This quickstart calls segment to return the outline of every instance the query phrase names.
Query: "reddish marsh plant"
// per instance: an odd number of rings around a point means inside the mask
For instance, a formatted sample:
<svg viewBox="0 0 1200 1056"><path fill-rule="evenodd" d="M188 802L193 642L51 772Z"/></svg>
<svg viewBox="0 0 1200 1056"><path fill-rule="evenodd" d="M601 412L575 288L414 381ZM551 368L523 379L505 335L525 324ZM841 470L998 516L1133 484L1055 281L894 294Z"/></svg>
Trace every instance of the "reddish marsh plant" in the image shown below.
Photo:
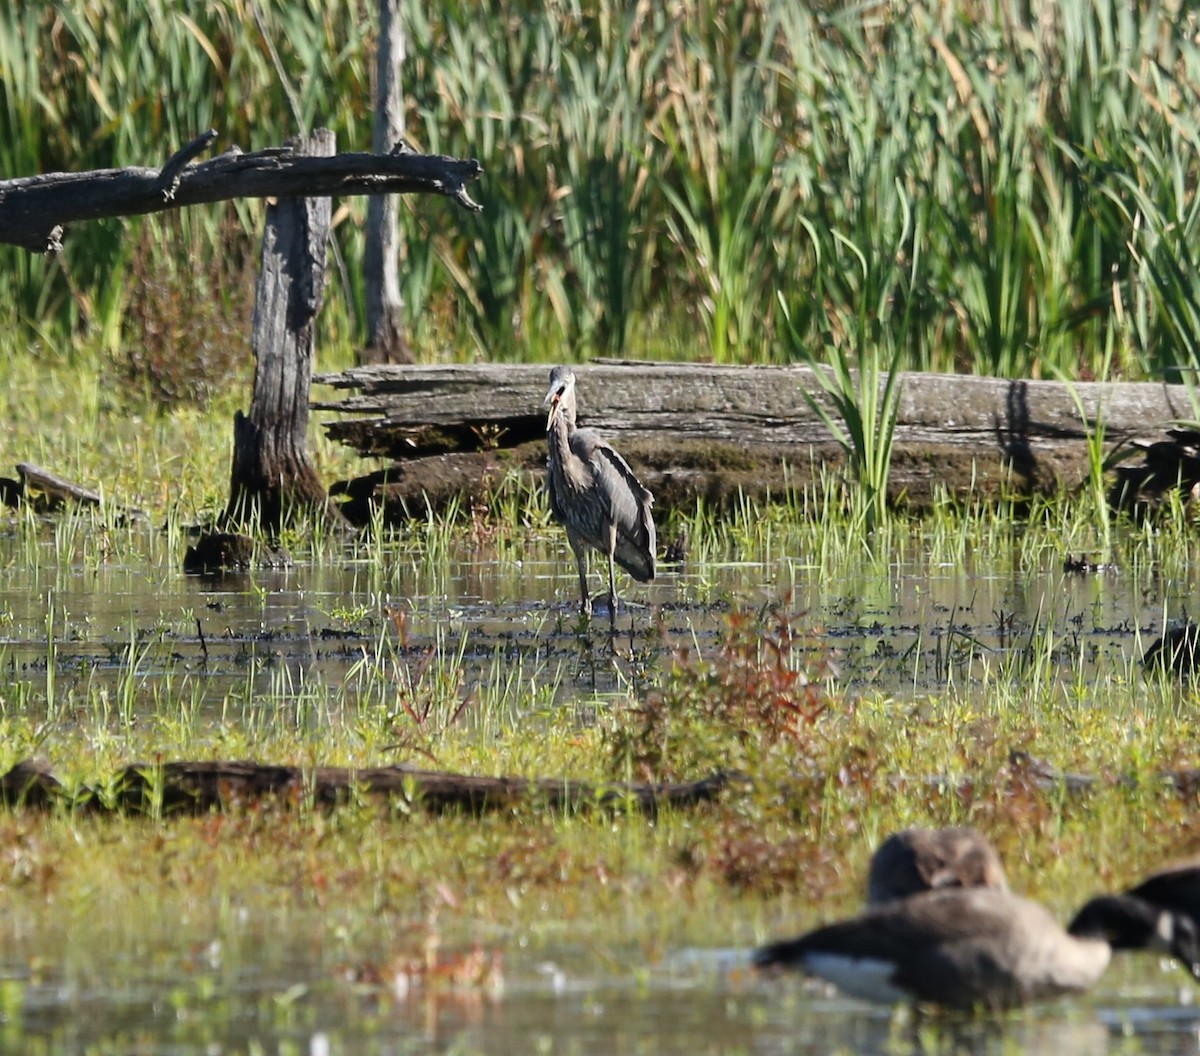
<svg viewBox="0 0 1200 1056"><path fill-rule="evenodd" d="M835 672L827 655L809 656L804 633L797 627L794 616L780 609L766 608L756 612L736 611L729 615L722 638L712 654L704 654L693 645L676 646L662 687L649 695L642 705L625 713L628 719L609 736L613 760L619 770L631 767L638 775L659 780L682 777L713 768L758 770L777 749L784 751L793 766L805 756L818 720L830 704L823 682Z"/></svg>

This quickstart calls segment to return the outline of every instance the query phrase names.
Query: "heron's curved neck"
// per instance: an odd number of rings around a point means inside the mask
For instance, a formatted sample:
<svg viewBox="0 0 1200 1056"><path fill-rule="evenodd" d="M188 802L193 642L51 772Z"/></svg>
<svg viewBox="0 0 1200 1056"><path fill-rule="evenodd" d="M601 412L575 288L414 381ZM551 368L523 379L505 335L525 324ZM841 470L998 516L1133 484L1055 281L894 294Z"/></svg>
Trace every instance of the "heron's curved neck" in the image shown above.
<svg viewBox="0 0 1200 1056"><path fill-rule="evenodd" d="M548 440L552 445L557 443L565 453L569 448L569 438L576 430L576 407L573 399L568 398L562 401L557 412L550 421L547 432Z"/></svg>
<svg viewBox="0 0 1200 1056"><path fill-rule="evenodd" d="M562 489L572 490L581 486L581 469L579 457L572 449L571 439L576 430L575 425L575 409L573 401L564 401L549 424L547 435L549 454L548 466L551 477L558 482L557 486Z"/></svg>

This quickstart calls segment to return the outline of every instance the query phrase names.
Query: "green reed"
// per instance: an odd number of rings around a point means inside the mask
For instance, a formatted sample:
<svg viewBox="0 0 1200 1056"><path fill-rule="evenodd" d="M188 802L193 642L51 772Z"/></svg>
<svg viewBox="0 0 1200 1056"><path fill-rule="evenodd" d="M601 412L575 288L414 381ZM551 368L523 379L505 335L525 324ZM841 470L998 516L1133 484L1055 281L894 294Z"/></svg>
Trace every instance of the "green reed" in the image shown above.
<svg viewBox="0 0 1200 1056"><path fill-rule="evenodd" d="M428 7L407 3L409 136L420 148L480 158L482 218L435 199L410 199L401 214L408 242L404 270L415 347L424 355L561 358L562 350L768 361L810 352L853 358L875 343L903 369L961 369L1015 376L1101 374L1106 365L1126 376L1152 376L1194 361L1200 317L1194 262L1200 49L1171 4L1080 0L1048 7L899 3L814 12L780 0L691 0L670 11L590 0L547 6L516 0ZM155 165L208 126L247 149L277 144L302 127L331 126L345 150L368 144L373 8L338 10L260 0L261 29L243 0L224 0L187 13L168 1L91 0L78 5L7 5L0 12L0 173L9 175L125 164ZM127 316L145 310L137 263L174 228L151 218L76 225L58 259L0 248L0 299L22 342L62 356L128 349ZM174 243L220 298L230 262L254 251L261 225L261 202L190 210ZM360 273L365 202L341 201L336 237L350 281L333 287L322 339L343 354L362 338ZM159 298L148 310L168 314L204 298ZM183 268L163 268L166 283L189 283Z"/></svg>

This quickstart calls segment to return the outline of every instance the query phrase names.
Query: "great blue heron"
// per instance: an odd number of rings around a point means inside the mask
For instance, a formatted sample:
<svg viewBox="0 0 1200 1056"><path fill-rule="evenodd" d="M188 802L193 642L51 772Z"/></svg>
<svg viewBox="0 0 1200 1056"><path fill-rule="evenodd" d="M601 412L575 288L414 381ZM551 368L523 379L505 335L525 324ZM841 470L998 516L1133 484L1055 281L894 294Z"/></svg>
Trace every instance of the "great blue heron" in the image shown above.
<svg viewBox="0 0 1200 1056"><path fill-rule="evenodd" d="M559 366L551 371L549 388L543 405L548 408L547 427L548 450L547 475L550 506L555 519L564 525L576 558L581 592L581 610L586 614L592 611L587 582L587 552L590 547L607 556L610 617L616 614L615 562L641 583L653 580L656 568L656 532L652 514L653 496L638 480L622 456L592 430L576 429L575 375L569 367Z"/></svg>

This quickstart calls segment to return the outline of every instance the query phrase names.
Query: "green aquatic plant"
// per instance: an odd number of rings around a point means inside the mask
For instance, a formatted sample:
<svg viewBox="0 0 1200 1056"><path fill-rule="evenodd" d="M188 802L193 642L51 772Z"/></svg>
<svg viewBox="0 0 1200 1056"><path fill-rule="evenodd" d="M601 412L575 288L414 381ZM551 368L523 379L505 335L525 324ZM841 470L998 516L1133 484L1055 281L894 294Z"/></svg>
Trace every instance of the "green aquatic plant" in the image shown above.
<svg viewBox="0 0 1200 1056"><path fill-rule="evenodd" d="M893 444L901 391L898 353L894 352L886 362L882 361L878 347L870 346L853 357L836 349L829 349L829 364L822 364L812 355L807 356L824 397L804 389L804 399L823 422L844 453L853 483L846 493L852 521L863 526L868 534L885 521L888 513L888 488ZM785 320L791 317L781 296Z"/></svg>

